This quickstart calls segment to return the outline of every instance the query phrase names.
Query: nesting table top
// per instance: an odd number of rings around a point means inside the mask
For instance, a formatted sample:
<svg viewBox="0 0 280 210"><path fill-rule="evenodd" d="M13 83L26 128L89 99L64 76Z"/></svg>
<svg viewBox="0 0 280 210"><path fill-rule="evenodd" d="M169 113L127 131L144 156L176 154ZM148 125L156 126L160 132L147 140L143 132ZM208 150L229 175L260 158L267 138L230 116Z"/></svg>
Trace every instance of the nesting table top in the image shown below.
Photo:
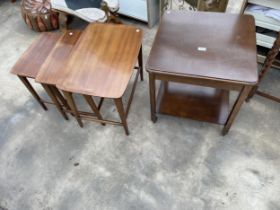
<svg viewBox="0 0 280 210"><path fill-rule="evenodd" d="M35 78L37 75L39 71L45 60L52 50L59 39L61 35L59 33L55 33L45 32L39 36L37 40L33 42L31 46L27 49L16 63L11 70L11 73L16 75L23 76L31 78Z"/></svg>
<svg viewBox="0 0 280 210"><path fill-rule="evenodd" d="M141 47L141 43L143 34L142 30L132 26L122 25L100 24L90 24L82 34L80 37L67 61L65 68L67 72L62 82L57 84L58 88L66 91L109 98L118 98L122 96L127 86L133 72L134 66L136 62L139 51Z"/></svg>
<svg viewBox="0 0 280 210"><path fill-rule="evenodd" d="M46 57L44 62L40 68L40 70L37 75L35 80L40 83L52 85L56 85L64 79L66 72L67 74L67 69L65 69L65 66L72 50L79 38L81 34L81 31L75 31L71 30L62 34L47 57Z"/></svg>

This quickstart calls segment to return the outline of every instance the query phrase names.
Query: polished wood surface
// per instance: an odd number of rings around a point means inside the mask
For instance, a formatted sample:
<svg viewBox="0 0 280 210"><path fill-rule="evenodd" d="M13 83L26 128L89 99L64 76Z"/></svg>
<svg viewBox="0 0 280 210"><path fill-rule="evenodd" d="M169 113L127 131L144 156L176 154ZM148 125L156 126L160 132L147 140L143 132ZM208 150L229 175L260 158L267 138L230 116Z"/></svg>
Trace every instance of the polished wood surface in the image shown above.
<svg viewBox="0 0 280 210"><path fill-rule="evenodd" d="M257 74L256 45L255 28L253 16L218 13L179 11L170 11L164 15L157 34L146 66L149 72L153 72L160 73L160 72L183 76L199 78L208 78L214 80L232 81L238 83L252 85L256 84L258 79Z"/></svg>
<svg viewBox="0 0 280 210"><path fill-rule="evenodd" d="M68 58L74 46L79 38L81 34L81 31L74 30L70 30L63 33L60 38L56 43L52 50L50 51L48 56L47 56L45 61L41 67L36 77L35 81L40 83L52 85L56 85L57 84L59 80L64 80L64 76L68 70L65 66Z"/></svg>
<svg viewBox="0 0 280 210"><path fill-rule="evenodd" d="M141 42L143 34L142 30L132 26L104 24L90 24L83 33L79 39L71 54L65 67L68 70L62 82L57 84L57 87L65 91L80 93L86 95L91 95L109 98L120 98L123 94L132 75L134 66L137 60L137 57L141 47Z"/></svg>
<svg viewBox="0 0 280 210"><path fill-rule="evenodd" d="M256 47L255 28L254 19L250 16L199 12L171 11L166 13L159 27L146 67L149 74L150 101L151 109L151 121L157 122L157 104L159 112L167 114L183 116L193 119L222 124L224 124L222 135L227 134L230 128L249 92L258 81L257 72ZM228 90L235 90L240 92L230 112L229 113L228 106L229 96ZM165 85L159 89L159 97L156 97L156 80L161 80ZM172 82L192 84L186 87L182 84L175 84Z"/></svg>
<svg viewBox="0 0 280 210"><path fill-rule="evenodd" d="M206 87L170 82L161 82L161 86L159 90L159 95L157 103L159 113L171 115L181 117L186 117L191 119L213 123L221 124L225 124L229 111L229 91Z"/></svg>
<svg viewBox="0 0 280 210"><path fill-rule="evenodd" d="M70 110L69 106L66 101L61 94L54 85L50 85L45 83L41 83L48 96L50 97L51 101L44 101L35 90L30 83L27 78L35 79L38 75L38 74L41 69L41 67L45 65L45 62L49 57L52 50L56 49L55 51L56 53L58 47L55 47L61 37L61 33L42 33L39 37L25 52L20 58L11 71L14 74L16 74L36 100L41 105L44 110L47 110L45 103L51 104L55 105L57 109L66 120L68 120L68 116L65 112ZM55 58L57 56L54 54Z"/></svg>
<svg viewBox="0 0 280 210"><path fill-rule="evenodd" d="M39 37L24 53L16 63L11 70L11 73L16 75L21 76L32 78L35 78L42 65L59 38L60 38L61 34L57 33L43 32Z"/></svg>

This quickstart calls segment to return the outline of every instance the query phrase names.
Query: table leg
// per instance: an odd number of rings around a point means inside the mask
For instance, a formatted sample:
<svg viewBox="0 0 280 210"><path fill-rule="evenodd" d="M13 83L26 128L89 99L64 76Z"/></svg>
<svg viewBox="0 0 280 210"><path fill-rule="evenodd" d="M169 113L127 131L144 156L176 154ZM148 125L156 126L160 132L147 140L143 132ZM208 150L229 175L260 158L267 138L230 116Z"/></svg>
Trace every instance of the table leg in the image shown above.
<svg viewBox="0 0 280 210"><path fill-rule="evenodd" d="M103 120L103 119L100 113L98 108L93 100L91 96L87 95L83 95L83 96L91 108L92 110L95 114L99 120ZM100 123L103 125L105 125L105 123Z"/></svg>
<svg viewBox="0 0 280 210"><path fill-rule="evenodd" d="M29 91L32 95L34 97L44 110L48 110L42 99L40 97L36 92L32 86L29 82L26 77L20 76L18 76L19 78Z"/></svg>
<svg viewBox="0 0 280 210"><path fill-rule="evenodd" d="M252 97L253 97L256 92L258 88L258 86L254 86L250 91L246 100L248 103Z"/></svg>
<svg viewBox="0 0 280 210"><path fill-rule="evenodd" d="M83 127L83 123L82 122L79 114L75 103L73 98L72 93L65 91L63 91L64 96L65 96L68 103L69 104L72 111L73 112L78 123L81 128Z"/></svg>
<svg viewBox="0 0 280 210"><path fill-rule="evenodd" d="M119 99L114 99L115 104L119 113L119 115L121 119L126 135L129 135L129 132L126 119L126 115L124 109L122 101L122 98L117 98Z"/></svg>
<svg viewBox="0 0 280 210"><path fill-rule="evenodd" d="M142 44L141 46L138 57L138 63L140 70L140 76L142 82L144 80L143 71L143 57L142 48Z"/></svg>
<svg viewBox="0 0 280 210"><path fill-rule="evenodd" d="M61 114L64 118L66 120L68 120L68 118L61 105L55 95L50 86L45 84L42 84L43 87L47 93L49 97L50 97L57 109Z"/></svg>
<svg viewBox="0 0 280 210"><path fill-rule="evenodd" d="M150 98L151 114L151 120L155 123L157 121L156 110L156 93L155 78L154 74L150 73L149 74L149 82Z"/></svg>
<svg viewBox="0 0 280 210"><path fill-rule="evenodd" d="M54 86L51 86L52 91L53 91L58 98L62 104L67 110L71 110L71 109L68 103L67 102L67 101L63 96L59 90Z"/></svg>
<svg viewBox="0 0 280 210"><path fill-rule="evenodd" d="M252 88L253 87L248 86L244 86L239 94L239 95L229 115L225 125L222 132L223 135L226 135L228 132L241 107L241 106L248 96L249 93Z"/></svg>

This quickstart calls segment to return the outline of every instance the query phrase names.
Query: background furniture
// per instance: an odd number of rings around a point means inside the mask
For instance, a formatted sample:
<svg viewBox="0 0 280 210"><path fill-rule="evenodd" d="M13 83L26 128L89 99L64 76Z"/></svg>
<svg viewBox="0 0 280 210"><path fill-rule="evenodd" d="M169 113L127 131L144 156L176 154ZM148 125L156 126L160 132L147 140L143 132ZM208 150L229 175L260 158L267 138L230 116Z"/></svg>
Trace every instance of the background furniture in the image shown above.
<svg viewBox="0 0 280 210"><path fill-rule="evenodd" d="M259 74L259 80L258 84L260 84L264 78L265 76L271 68L272 65L276 57L279 53L280 47L280 32L278 32L278 35L271 49L268 53L266 57L266 59L262 68ZM250 93L248 100L253 97L254 94L257 94L261 96L277 102L280 103L280 98L270 95L259 90L257 89L259 89L258 85L254 87Z"/></svg>
<svg viewBox="0 0 280 210"><path fill-rule="evenodd" d="M130 0L119 0L120 4L120 8L118 12L120 14L134 18L148 23L148 26L151 27L155 25L158 22L159 18L159 1L157 0L133 0L133 2Z"/></svg>
<svg viewBox="0 0 280 210"><path fill-rule="evenodd" d="M120 21L116 16L116 12L117 12L119 8L119 4L118 0L78 0L80 1L72 0L50 0L51 2L52 9L58 12L59 12L59 18L60 26L63 30L67 28L67 15L71 15L76 16L83 20L84 20L90 23L95 22L109 22L120 23Z"/></svg>
<svg viewBox="0 0 280 210"><path fill-rule="evenodd" d="M206 11L219 12L223 12L225 11L227 6L228 0L206 0L208 1L202 0L160 0L160 16L162 16L165 10L191 10Z"/></svg>
<svg viewBox="0 0 280 210"><path fill-rule="evenodd" d="M254 20L251 16L229 15L221 13L189 12L185 11L170 11L164 14L155 39L146 67L149 74L149 78L151 109L151 120L156 123L156 112L210 122L224 125L223 135L227 134L237 114L252 88L257 82L258 78L257 73L256 47L255 27ZM229 96L229 90L239 91L239 95L231 111L228 114ZM162 80L157 100L156 98L155 80ZM217 33L217 31L223 31L223 33Z"/></svg>
<svg viewBox="0 0 280 210"><path fill-rule="evenodd" d="M260 27L261 28L270 30L276 32L280 31L280 21L278 21L272 18L266 16L262 14L253 12L249 12L245 10L245 14L249 14L254 16L256 22L256 26ZM262 63L264 63L268 50L271 49L276 38L268 35L258 32L256 33L257 39L257 45L266 49L265 51L258 50L258 61ZM280 10L280 1L278 0L247 0L247 4L251 4L258 5ZM275 66L279 68L280 66L280 61L276 60L274 63Z"/></svg>
<svg viewBox="0 0 280 210"><path fill-rule="evenodd" d="M40 1L34 0L22 0L21 5L21 10L23 18L25 22L28 26L30 29L41 32L46 31L54 30L58 28L58 13L51 10L51 7L50 0L44 0Z"/></svg>

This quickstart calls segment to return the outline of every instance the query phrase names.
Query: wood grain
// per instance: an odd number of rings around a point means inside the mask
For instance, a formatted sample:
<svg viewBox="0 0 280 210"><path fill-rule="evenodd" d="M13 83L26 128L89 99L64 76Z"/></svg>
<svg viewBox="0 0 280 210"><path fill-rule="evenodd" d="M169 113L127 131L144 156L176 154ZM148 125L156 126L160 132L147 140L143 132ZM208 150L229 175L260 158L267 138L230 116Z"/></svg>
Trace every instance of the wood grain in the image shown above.
<svg viewBox="0 0 280 210"><path fill-rule="evenodd" d="M90 24L88 26L81 36L71 54L65 67L67 70L63 81L57 85L58 88L66 91L109 98L120 98L123 94L133 72L133 68L137 60L137 58L141 45L142 36L143 36L142 30L132 26L104 24Z"/></svg>
<svg viewBox="0 0 280 210"><path fill-rule="evenodd" d="M162 82L159 92L158 105L158 112L165 114L182 117L190 118L196 120L220 124L225 124L227 117L229 113L229 91L206 87L197 86L179 83L169 82Z"/></svg>
<svg viewBox="0 0 280 210"><path fill-rule="evenodd" d="M257 73L256 43L254 18L252 16L231 14L203 12L170 11L170 13L164 14L162 21L157 34L146 66L149 72L161 72L196 78L207 78L213 80L235 81L237 83L252 85L256 84L258 80Z"/></svg>
<svg viewBox="0 0 280 210"><path fill-rule="evenodd" d="M36 77L35 81L40 83L52 85L56 85L57 84L59 80L63 80L66 73L68 69L66 68L65 67L67 60L74 46L79 38L81 34L81 32L76 30L75 31L71 30L64 32L53 48L50 52L44 63L40 69Z"/></svg>
<svg viewBox="0 0 280 210"><path fill-rule="evenodd" d="M31 46L27 49L16 63L11 70L11 73L17 75L32 78L36 78L37 74L50 52L53 48L58 39L60 38L61 34L57 33L54 33L46 32L41 34L37 40L33 42Z"/></svg>

